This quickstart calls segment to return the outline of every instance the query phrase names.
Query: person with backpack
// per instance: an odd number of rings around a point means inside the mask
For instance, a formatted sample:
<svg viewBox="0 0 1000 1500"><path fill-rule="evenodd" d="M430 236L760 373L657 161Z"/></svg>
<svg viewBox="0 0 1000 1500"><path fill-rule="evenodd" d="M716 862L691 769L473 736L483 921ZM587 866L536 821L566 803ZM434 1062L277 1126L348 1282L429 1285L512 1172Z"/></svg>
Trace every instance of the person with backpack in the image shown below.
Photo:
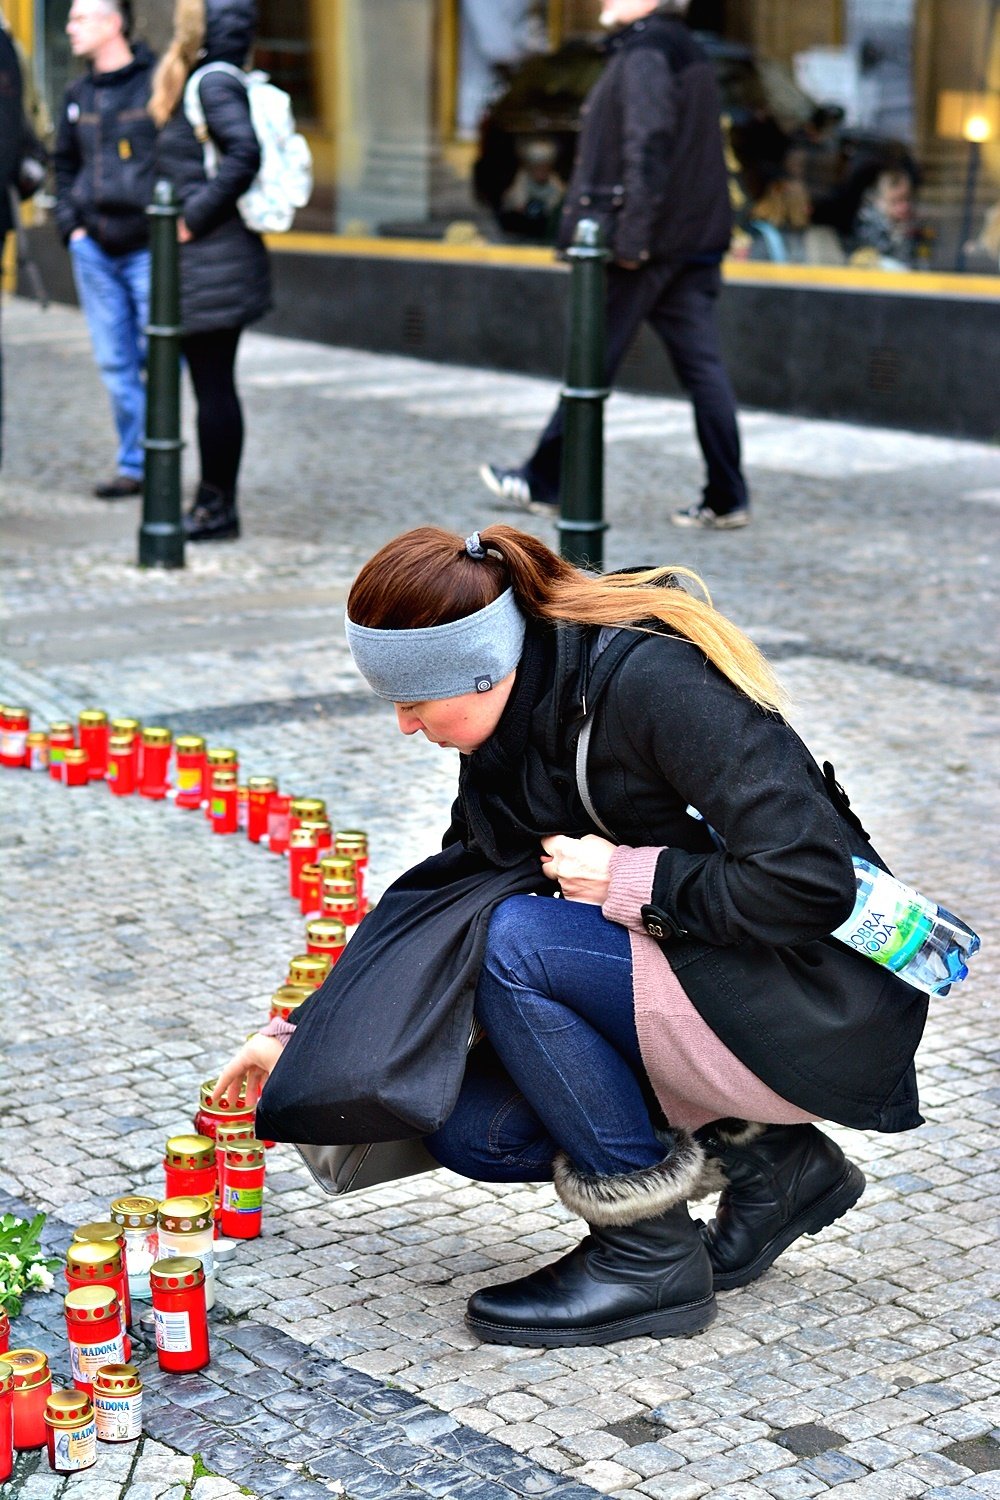
<svg viewBox="0 0 1000 1500"><path fill-rule="evenodd" d="M253 42L255 18L254 0L176 0L172 40L155 74L149 110L159 130L157 169L174 184L182 213L179 220L182 347L196 396L200 478L194 500L184 519L186 538L193 542L222 541L240 536L237 485L244 439L243 413L235 381L236 352L243 328L263 316L272 305L269 257L260 234L246 225L238 204L256 178L261 165L261 148L253 126L247 88L239 72ZM192 78L205 125L199 140L184 99Z"/></svg>
<svg viewBox="0 0 1000 1500"><path fill-rule="evenodd" d="M442 850L399 878L364 919L323 986L289 1022L273 1021L221 1070L216 1095L234 1101L245 1085L262 1136L311 1144L401 1141L420 1134L433 1160L470 1178L497 1182L552 1181L562 1203L589 1224L589 1236L553 1265L472 1295L466 1321L482 1340L530 1346L600 1344L637 1335L664 1337L701 1331L715 1315L714 1291L752 1282L798 1237L833 1223L860 1198L866 1179L815 1120L892 1133L921 1125L913 1060L926 1018L928 996L829 935L853 913L855 854L882 865L830 769L821 769L781 714L782 691L757 648L697 590L701 581L682 567L597 576L575 569L532 535L496 524L467 538L426 526L392 539L362 568L348 595L345 632L355 663L376 695L394 705L399 730L460 751L458 794ZM702 1228L687 1204L719 1186L719 1168L727 1179L714 1220Z"/></svg>

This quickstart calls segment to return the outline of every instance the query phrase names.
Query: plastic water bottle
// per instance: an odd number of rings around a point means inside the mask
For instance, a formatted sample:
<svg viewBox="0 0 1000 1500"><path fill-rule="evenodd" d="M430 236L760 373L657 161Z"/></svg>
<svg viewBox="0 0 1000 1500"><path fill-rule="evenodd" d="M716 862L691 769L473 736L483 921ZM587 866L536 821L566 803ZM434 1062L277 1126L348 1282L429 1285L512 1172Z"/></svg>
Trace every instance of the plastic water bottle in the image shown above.
<svg viewBox="0 0 1000 1500"><path fill-rule="evenodd" d="M929 994L942 994L968 974L968 961L980 946L980 938L957 917L857 855L853 859L857 883L857 896L852 916L831 935L866 956L890 969L907 983Z"/></svg>

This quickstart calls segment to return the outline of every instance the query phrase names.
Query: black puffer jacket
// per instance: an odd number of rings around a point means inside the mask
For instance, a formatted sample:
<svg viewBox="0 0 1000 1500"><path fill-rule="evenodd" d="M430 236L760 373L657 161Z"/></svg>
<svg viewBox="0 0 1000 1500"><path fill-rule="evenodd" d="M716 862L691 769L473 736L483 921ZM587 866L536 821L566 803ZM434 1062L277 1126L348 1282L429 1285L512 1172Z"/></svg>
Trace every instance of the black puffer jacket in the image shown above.
<svg viewBox="0 0 1000 1500"><path fill-rule="evenodd" d="M720 123L721 103L712 64L685 25L678 19L655 13L618 33L608 42L609 60L583 107L577 155L567 192L560 230L560 245L570 244L578 221L596 217L602 224L617 259L624 261L689 261L724 253L731 235L731 210Z"/></svg>
<svg viewBox="0 0 1000 1500"><path fill-rule="evenodd" d="M55 219L65 243L74 229L81 228L110 255L123 254L146 246L149 236L145 209L152 195L156 131L147 109L155 57L141 41L133 46L133 60L121 69L99 75L91 70L68 86L65 94L53 158L56 184Z"/></svg>
<svg viewBox="0 0 1000 1500"><path fill-rule="evenodd" d="M246 228L236 204L253 180L260 166L260 149L252 127L246 89L237 78L220 70L207 73L198 86L209 132L218 152L218 171L210 180L206 174L203 148L185 114L182 100L161 132L158 145L158 172L173 181L192 240L181 247L181 285L182 323L185 334L241 327L261 317L271 306L270 269L262 237ZM209 0L206 19L205 55L198 67L219 61L241 66L253 41L255 10L253 0Z"/></svg>

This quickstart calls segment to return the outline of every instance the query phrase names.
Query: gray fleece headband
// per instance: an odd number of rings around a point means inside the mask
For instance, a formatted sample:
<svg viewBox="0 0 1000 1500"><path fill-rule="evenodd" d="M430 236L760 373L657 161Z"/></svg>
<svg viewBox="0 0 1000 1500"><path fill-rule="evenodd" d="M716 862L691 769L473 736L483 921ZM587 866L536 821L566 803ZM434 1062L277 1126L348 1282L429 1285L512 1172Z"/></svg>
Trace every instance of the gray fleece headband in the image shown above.
<svg viewBox="0 0 1000 1500"><path fill-rule="evenodd" d="M486 692L516 669L522 654L526 622L510 588L481 610L450 623L416 629L375 629L356 624L345 614L346 637L356 666L378 697L397 703L415 703L458 696L471 692Z"/></svg>

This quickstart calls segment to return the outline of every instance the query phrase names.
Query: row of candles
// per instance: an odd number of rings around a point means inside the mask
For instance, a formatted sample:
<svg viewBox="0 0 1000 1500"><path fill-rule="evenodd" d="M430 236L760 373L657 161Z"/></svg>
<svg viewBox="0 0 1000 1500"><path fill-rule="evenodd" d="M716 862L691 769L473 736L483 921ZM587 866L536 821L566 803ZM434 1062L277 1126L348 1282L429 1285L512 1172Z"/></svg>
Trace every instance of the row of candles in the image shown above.
<svg viewBox="0 0 1000 1500"><path fill-rule="evenodd" d="M212 1101L216 1079L202 1083L194 1133L168 1138L164 1153L165 1198L132 1192L111 1202L108 1219L78 1226L66 1254L64 1310L72 1383L70 1389L54 1389L48 1355L35 1347L10 1348L10 1321L0 1308L0 1484L11 1476L16 1451L47 1447L50 1467L55 1473L70 1474L95 1465L98 1442L131 1442L142 1434L142 1379L133 1362L130 1335L135 1303L150 1302L159 1366L168 1373L199 1371L210 1363L208 1312L215 1304L215 1243L221 1237L231 1240L255 1238L261 1229L266 1144L255 1138L255 1114L244 1099ZM316 972L330 970L328 960L319 960ZM271 1014L283 1013L273 1000Z"/></svg>
<svg viewBox="0 0 1000 1500"><path fill-rule="evenodd" d="M195 1372L210 1363L207 1313L215 1302L215 1241L255 1238L261 1232L266 1146L255 1138L255 1112L240 1099L212 1101L216 1079L202 1083L194 1134L173 1136L165 1145L165 1199L134 1192L113 1200L109 1220L80 1226L67 1253L65 1313L73 1388L54 1389L47 1354L35 1348L9 1348L9 1322L0 1308L0 1484L11 1475L16 1450L47 1447L51 1470L67 1475L94 1466L98 1441L129 1442L141 1436L142 1380L131 1358L132 1301L151 1301L158 1362L166 1372ZM252 777L239 788L237 751L209 748L198 735L172 737L171 731L85 709L77 721L32 732L27 710L0 705L0 764L45 771L69 786L104 779L118 796L132 793L204 810L215 832L246 831L249 840L288 857L289 891L306 917L305 951L291 958L284 981L271 998L270 1016L289 1019L323 982L367 909L367 835L355 830L333 833L322 798L280 796L274 777Z"/></svg>

